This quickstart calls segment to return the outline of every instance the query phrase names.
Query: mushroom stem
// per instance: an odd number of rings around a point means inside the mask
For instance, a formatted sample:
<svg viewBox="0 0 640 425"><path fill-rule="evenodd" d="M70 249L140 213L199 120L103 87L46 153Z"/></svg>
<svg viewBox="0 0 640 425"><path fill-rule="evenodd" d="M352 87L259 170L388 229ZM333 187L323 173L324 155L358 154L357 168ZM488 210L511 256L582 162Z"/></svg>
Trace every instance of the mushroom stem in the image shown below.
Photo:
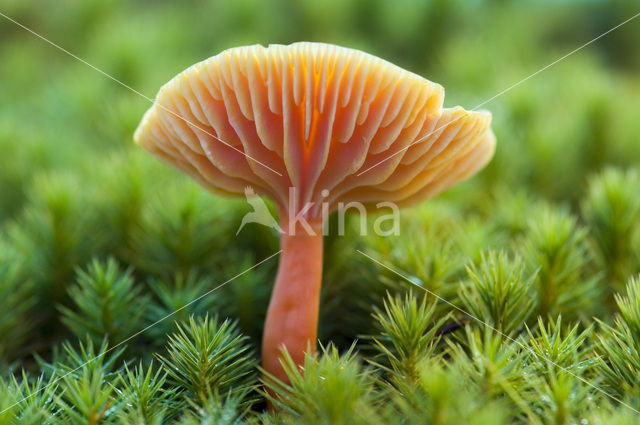
<svg viewBox="0 0 640 425"><path fill-rule="evenodd" d="M275 285L273 289L266 317L262 346L263 369L280 380L288 383L288 379L280 363L283 346L287 350L294 362L299 366L303 365L306 352L315 353L322 272L323 244L322 223L314 222L311 226L313 230L312 234L300 226L290 229L283 222L283 232L281 236L281 255Z"/></svg>

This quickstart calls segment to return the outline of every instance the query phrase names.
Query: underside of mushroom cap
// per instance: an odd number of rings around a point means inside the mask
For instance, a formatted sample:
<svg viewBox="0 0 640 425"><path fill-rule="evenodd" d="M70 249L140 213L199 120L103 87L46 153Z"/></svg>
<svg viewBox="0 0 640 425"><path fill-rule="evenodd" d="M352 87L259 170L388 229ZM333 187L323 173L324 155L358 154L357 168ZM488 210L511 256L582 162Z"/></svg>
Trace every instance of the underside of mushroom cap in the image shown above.
<svg viewBox="0 0 640 425"><path fill-rule="evenodd" d="M410 204L429 198L478 171L491 159L496 141L490 129L491 115L487 112L466 111L460 107L443 108L444 91L441 86L374 56L355 50L326 44L302 42L289 45L253 46L233 48L192 66L163 86L135 133L136 142L163 160L188 174L212 191L227 195L240 195L250 185L258 194L271 197L283 210L298 209L307 203L316 203L305 215L318 215L320 202L329 203L332 210L341 203L356 201L371 204L382 201Z"/></svg>

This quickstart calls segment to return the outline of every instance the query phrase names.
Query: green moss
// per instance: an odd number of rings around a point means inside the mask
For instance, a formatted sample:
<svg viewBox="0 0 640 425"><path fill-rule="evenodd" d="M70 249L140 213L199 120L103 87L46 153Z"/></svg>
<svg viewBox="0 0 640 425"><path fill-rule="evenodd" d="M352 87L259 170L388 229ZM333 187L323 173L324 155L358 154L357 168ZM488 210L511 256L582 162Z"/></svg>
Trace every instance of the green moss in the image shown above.
<svg viewBox="0 0 640 425"><path fill-rule="evenodd" d="M217 198L132 145L130 138L149 103L0 17L0 395L0 424L417 424L636 424L640 400L640 209L638 115L640 26L630 23L489 103L498 144L495 158L481 174L433 200L402 212L401 233L398 237L358 236L355 220L348 219L346 235L326 235L319 338L325 348L305 361L304 374L288 361L289 387L261 375L258 347L278 258L241 273L278 250L278 234L253 223L234 235L247 206L243 201ZM368 0L326 1L143 2L62 0L53 8L17 0L7 0L1 10L148 96L190 64L237 44L324 41L364 49L440 83L447 89L446 105L474 106L636 13L629 1L551 2ZM266 409L268 397L280 410ZM369 260L361 251L391 268Z"/></svg>

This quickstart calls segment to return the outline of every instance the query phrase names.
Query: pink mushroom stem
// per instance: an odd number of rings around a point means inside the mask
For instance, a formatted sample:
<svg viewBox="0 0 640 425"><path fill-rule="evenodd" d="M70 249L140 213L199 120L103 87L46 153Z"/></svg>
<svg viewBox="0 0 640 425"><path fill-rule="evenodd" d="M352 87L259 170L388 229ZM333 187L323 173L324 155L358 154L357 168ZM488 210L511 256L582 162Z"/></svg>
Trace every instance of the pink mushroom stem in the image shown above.
<svg viewBox="0 0 640 425"><path fill-rule="evenodd" d="M312 232L297 225L291 230L286 221L285 214L281 214L283 232L281 236L281 255L276 279L268 309L265 323L262 346L262 356L263 366L266 371L286 383L288 379L281 365L282 349L286 348L296 365L303 365L305 353L315 354L322 274L323 245L322 224L319 220L311 222Z"/></svg>

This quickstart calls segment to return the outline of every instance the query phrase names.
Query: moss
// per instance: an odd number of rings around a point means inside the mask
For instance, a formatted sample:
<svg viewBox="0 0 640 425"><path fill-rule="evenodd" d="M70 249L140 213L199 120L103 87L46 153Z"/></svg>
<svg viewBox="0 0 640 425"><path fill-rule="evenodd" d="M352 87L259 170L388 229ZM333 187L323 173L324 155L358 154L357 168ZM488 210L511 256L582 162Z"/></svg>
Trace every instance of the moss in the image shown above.
<svg viewBox="0 0 640 425"><path fill-rule="evenodd" d="M135 148L130 138L148 102L0 18L0 338L0 424L307 424L636 424L640 400L640 225L639 159L637 114L640 54L624 47L638 42L640 26L629 24L485 106L493 111L498 147L494 160L482 174L427 203L402 212L400 237L358 236L355 219L348 221L346 235L326 235L319 338L325 348L306 360L304 374L289 363L290 387L263 376L259 367L260 335L276 267L275 258L242 273L278 250L278 236L270 230L251 223L236 237L235 232L248 206L242 201L215 197ZM8 0L2 10L147 95L185 67L232 45L321 40L361 48L445 85L450 101L472 107L635 13L626 2L562 2L444 1L431 2L242 0L184 5L178 2L62 1L58 8L42 8L16 0ZM267 398L279 409L267 410Z"/></svg>

